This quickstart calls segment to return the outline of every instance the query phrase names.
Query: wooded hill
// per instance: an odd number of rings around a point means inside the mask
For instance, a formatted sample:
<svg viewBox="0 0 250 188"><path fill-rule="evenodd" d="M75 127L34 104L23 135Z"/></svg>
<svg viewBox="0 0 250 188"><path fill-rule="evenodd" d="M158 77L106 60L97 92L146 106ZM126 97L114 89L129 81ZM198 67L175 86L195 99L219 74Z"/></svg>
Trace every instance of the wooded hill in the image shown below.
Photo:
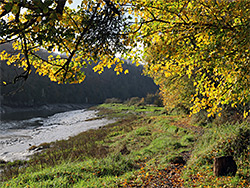
<svg viewBox="0 0 250 188"><path fill-rule="evenodd" d="M11 106L32 106L44 104L67 103L86 103L95 104L104 102L108 98L118 98L122 100L133 97L142 97L157 92L158 87L156 86L151 78L142 75L143 66L136 67L128 62L124 65L124 69L129 69L129 74L125 74L117 75L112 69L104 71L102 74L95 73L92 69L94 65L91 65L83 70L86 74L86 78L84 82L80 84L71 84L59 85L56 83L52 82L46 77L42 77L36 74L34 69L28 79L24 83L18 82L18 83L5 86L1 86L1 104ZM21 70L13 66L9 66L3 61L1 61L1 81L11 81ZM13 51L12 47L8 44L0 45L0 51L6 50ZM44 57L50 55L45 51L41 49L40 53L44 53Z"/></svg>

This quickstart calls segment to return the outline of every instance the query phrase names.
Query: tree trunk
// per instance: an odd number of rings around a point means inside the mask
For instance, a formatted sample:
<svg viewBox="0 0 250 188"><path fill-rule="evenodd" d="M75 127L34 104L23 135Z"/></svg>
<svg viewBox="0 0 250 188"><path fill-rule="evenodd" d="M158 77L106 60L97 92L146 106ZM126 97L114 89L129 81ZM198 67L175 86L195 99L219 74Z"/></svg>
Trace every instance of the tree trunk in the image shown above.
<svg viewBox="0 0 250 188"><path fill-rule="evenodd" d="M217 176L235 176L237 170L237 166L232 156L223 156L221 157L216 157L214 160L214 174Z"/></svg>

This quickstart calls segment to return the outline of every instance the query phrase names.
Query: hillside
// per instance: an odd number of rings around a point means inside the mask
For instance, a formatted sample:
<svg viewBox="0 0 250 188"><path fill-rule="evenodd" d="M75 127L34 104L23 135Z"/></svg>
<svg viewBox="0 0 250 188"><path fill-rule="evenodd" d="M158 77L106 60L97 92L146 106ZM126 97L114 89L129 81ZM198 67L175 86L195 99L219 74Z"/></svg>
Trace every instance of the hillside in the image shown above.
<svg viewBox="0 0 250 188"><path fill-rule="evenodd" d="M87 77L82 84L63 85L59 85L50 81L48 78L38 76L33 69L32 73L25 83L18 83L14 85L2 86L1 89L1 104L11 106L34 106L44 104L67 103L84 103L96 104L104 102L108 98L118 98L122 100L133 97L143 97L150 93L151 94L156 92L158 88L154 83L151 78L142 75L142 66L137 67L134 65L128 63L123 66L129 70L129 74L117 76L113 70L105 70L103 74L100 75L92 71L93 65L89 66L83 70L85 71ZM20 70L13 66L6 65L5 62L1 61L1 80L7 81L11 81ZM14 53L9 43L4 45L0 46L0 51L5 50ZM38 53L42 53L44 57L48 56L47 52L43 50Z"/></svg>

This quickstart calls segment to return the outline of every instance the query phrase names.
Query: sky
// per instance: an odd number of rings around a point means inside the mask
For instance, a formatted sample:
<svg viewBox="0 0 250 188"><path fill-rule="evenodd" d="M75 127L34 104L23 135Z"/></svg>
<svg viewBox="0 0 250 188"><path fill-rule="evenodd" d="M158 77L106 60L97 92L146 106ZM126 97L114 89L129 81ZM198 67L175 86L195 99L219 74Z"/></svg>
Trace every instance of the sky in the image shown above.
<svg viewBox="0 0 250 188"><path fill-rule="evenodd" d="M79 5L80 5L82 0L73 0L73 3L72 4L68 4L68 3L67 1L66 6L70 6L68 7L72 8L76 9L78 4Z"/></svg>

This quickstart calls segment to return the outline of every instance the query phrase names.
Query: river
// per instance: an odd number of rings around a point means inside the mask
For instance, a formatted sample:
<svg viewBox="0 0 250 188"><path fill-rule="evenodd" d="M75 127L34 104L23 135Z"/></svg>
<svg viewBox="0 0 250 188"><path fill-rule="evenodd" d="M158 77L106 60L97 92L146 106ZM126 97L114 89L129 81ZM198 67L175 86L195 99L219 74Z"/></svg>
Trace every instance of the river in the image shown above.
<svg viewBox="0 0 250 188"><path fill-rule="evenodd" d="M34 152L27 149L34 145L38 146L40 144L46 142L50 142L58 140L66 139L79 133L85 131L89 129L94 129L112 122L112 121L105 119L95 119L97 116L95 111L83 108L81 109L67 109L67 111L60 112L46 109L32 110L27 110L15 111L10 113L6 113L1 115L0 126L0 160L10 161L17 160L26 160Z"/></svg>

